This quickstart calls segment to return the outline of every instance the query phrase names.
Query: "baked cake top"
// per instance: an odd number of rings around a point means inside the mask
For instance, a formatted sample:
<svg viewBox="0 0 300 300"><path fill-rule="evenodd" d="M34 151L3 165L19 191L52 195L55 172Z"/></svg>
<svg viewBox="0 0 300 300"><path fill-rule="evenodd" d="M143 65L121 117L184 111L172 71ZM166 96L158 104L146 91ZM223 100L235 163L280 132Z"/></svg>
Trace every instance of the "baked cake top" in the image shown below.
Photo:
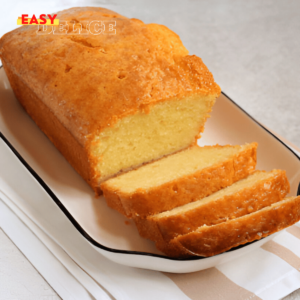
<svg viewBox="0 0 300 300"><path fill-rule="evenodd" d="M215 83L212 75L199 57L194 55L190 56L180 40L179 36L163 25L153 24L144 24L141 20L127 18L107 9L95 7L73 8L58 12L57 17L61 23L67 22L69 29L64 34L43 33L41 25L37 34L37 26L23 26L4 35L0 41L0 57L36 94L57 116L68 130L81 141L90 134L97 133L105 128L113 125L117 120L141 109L147 111L152 104L169 98L186 96L190 94L213 95L219 95L220 87ZM97 35L84 33L88 28L86 24L92 21L106 21L106 32ZM107 33L108 24L115 21L116 34ZM90 25L94 33L102 28L95 25ZM80 34L72 32L80 28L80 23L83 28Z"/></svg>

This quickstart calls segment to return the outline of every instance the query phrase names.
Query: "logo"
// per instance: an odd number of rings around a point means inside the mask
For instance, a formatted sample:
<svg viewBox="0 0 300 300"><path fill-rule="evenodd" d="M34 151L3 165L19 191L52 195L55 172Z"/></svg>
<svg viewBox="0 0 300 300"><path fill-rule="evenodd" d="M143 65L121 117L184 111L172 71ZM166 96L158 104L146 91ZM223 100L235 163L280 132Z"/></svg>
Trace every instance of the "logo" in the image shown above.
<svg viewBox="0 0 300 300"><path fill-rule="evenodd" d="M82 21L80 22L77 20L68 21L60 20L58 26L54 26L40 25L38 27L37 34L42 35L50 34L61 35L98 35L103 34L116 35L116 21L105 20L105 21L100 20L86 21Z"/></svg>
<svg viewBox="0 0 300 300"><path fill-rule="evenodd" d="M38 20L34 14L33 14L32 18L28 18L28 14L22 14L22 16L17 19L17 25L47 25L58 26L59 24L59 20L54 18L58 17L57 16L56 14L52 16L50 15L52 14L42 14L38 17L40 18ZM45 18L48 17L48 19Z"/></svg>
<svg viewBox="0 0 300 300"><path fill-rule="evenodd" d="M33 14L31 18L28 17L28 14L21 14L23 15L17 19L17 25L37 25L38 27L36 33L39 35L55 34L56 35L63 35L67 34L72 35L76 34L87 35L94 35L105 34L116 35L116 21L104 20L81 21L75 20L67 21L56 19L57 15L45 14L40 14L39 19Z"/></svg>

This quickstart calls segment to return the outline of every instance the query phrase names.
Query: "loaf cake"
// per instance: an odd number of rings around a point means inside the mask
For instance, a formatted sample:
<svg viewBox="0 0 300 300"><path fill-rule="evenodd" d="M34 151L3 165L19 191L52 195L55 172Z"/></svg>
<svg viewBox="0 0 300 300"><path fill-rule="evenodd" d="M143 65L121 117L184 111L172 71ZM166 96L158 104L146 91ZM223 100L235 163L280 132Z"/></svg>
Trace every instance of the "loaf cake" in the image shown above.
<svg viewBox="0 0 300 300"><path fill-rule="evenodd" d="M95 7L81 7L68 9L58 13L57 18L63 24L67 24L65 31L59 34L37 32L37 26L23 26L4 35L0 41L0 56L3 66L15 95L27 112L75 169L91 186L97 194L101 182L119 173L184 149L196 143L203 129L216 98L220 95L220 89L210 72L199 57L189 54L176 34L163 25L145 24L141 20L127 18L107 9ZM105 32L97 35L89 33L87 22L96 21L115 22L115 34ZM79 23L85 31L83 35L73 31L74 24L80 29Z"/></svg>
<svg viewBox="0 0 300 300"><path fill-rule="evenodd" d="M287 198L257 211L238 218L232 219L222 223L210 226L204 225L192 232L185 235L181 235L173 239L169 244L165 244L161 249L163 252L172 257L204 256L205 257L216 255L230 249L262 238L272 234L292 225L300 220L300 196Z"/></svg>
<svg viewBox="0 0 300 300"><path fill-rule="evenodd" d="M217 192L203 199L173 209L147 218L148 219L134 218L140 234L144 237L152 240L159 244L161 242L168 242L176 236L186 234L195 230L199 227L206 225L208 226L213 225L254 212L281 200L289 193L290 189L289 183L285 171L279 170L274 170L270 172L257 171L248 177L237 182L232 185Z"/></svg>
<svg viewBox="0 0 300 300"><path fill-rule="evenodd" d="M257 143L253 143L240 146L211 146L199 147L197 145L147 165L108 180L101 184L102 189L108 205L130 218L135 217L143 218L150 215L169 210L205 197L241 179L246 177L255 170L256 162L256 153Z"/></svg>

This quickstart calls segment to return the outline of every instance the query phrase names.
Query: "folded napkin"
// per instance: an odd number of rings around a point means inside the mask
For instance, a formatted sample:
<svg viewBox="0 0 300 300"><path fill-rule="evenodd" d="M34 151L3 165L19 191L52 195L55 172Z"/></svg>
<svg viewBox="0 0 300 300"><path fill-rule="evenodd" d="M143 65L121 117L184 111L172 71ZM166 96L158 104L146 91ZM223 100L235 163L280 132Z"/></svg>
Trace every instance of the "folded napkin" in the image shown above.
<svg viewBox="0 0 300 300"><path fill-rule="evenodd" d="M16 190L12 188L12 179L21 176L23 172L29 172L24 168L18 168L12 163L7 163L14 155L1 139L0 146L0 170L6 170L0 173L0 206L0 226L51 285L63 299L108 299L112 298L133 300L148 299L220 299L241 300L260 299L273 300L280 299L300 287L300 225L296 224L281 233L260 248L235 260L207 270L185 274L175 274L132 268L117 264L103 257L76 229L51 199L47 201L35 201L34 207L30 201L39 197L38 190L28 188L22 198ZM20 181L19 188L26 189ZM19 221L16 215L24 222ZM36 180L31 176L32 181Z"/></svg>
<svg viewBox="0 0 300 300"><path fill-rule="evenodd" d="M37 226L19 209L10 200L6 199L7 206L0 199L0 227L35 267L39 272L59 295L63 299L71 299L86 300L95 299L86 291L89 290L93 291L93 294L98 295L97 299L110 299L100 286L81 269L62 249Z"/></svg>

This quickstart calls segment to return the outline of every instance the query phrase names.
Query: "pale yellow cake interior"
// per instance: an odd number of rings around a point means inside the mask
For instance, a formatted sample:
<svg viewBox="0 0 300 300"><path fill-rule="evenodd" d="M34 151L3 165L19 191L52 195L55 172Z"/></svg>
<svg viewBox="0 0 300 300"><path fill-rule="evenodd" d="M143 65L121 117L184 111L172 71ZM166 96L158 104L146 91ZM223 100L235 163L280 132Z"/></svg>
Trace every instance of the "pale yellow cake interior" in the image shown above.
<svg viewBox="0 0 300 300"><path fill-rule="evenodd" d="M188 147L193 143L201 128L204 124L215 101L215 96L211 95L207 96L195 95L180 99L174 99L156 104L152 107L148 113L144 112L140 112L121 119L115 126L105 129L94 141L92 151L93 156L98 157L99 161L97 166L97 170L100 174L99 181L109 178L117 173L156 159L183 149Z"/></svg>
<svg viewBox="0 0 300 300"><path fill-rule="evenodd" d="M282 200L272 204L257 211L242 216L234 219L229 220L226 222L238 222L243 220L244 219L250 219L257 214L259 214L263 211L267 211L272 209L276 209L276 207L278 207L284 204L284 203L291 202L298 197L287 197ZM201 230L206 228L211 227L220 226L220 224L209 225L211 226L204 225L199 227L193 232L201 232Z"/></svg>
<svg viewBox="0 0 300 300"><path fill-rule="evenodd" d="M178 214L182 214L190 210L192 210L206 203L215 201L220 198L234 194L245 188L250 187L263 180L276 176L279 170L274 170L270 172L257 171L251 175L246 178L239 181L207 197L197 201L172 209L172 210L157 214L153 218L157 218L170 216Z"/></svg>
<svg viewBox="0 0 300 300"><path fill-rule="evenodd" d="M199 170L209 167L219 162L227 160L239 152L244 150L252 145L247 144L243 146L217 147L201 147L195 146L162 159L151 164L146 165L136 170L132 171L111 179L106 182L111 188L121 190L122 192L131 193L140 188L145 189L158 186L184 176L194 173Z"/></svg>

